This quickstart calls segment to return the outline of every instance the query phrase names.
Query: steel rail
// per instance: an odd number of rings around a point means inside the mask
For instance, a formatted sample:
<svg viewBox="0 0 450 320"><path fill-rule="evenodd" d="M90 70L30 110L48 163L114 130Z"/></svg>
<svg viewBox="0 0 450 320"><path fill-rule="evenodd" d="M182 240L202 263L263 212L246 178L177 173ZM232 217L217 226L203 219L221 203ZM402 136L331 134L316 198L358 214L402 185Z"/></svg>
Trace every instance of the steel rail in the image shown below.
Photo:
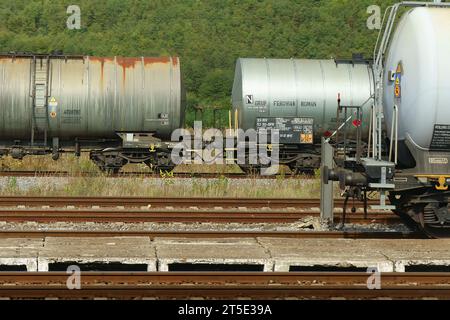
<svg viewBox="0 0 450 320"><path fill-rule="evenodd" d="M287 198L283 199L279 198L168 198L132 197L52 197L26 196L22 197L18 196L2 196L0 199L0 206L16 206L20 205L31 206L67 206L71 205L76 206L142 206L166 207L168 206L187 207L203 207L207 208L220 207L236 207L259 208L263 207L276 208L296 208L319 207L320 203L320 199L305 199ZM336 206L343 205L343 199L335 199ZM376 201L369 201L369 204L376 204ZM359 207L363 206L361 202L356 203Z"/></svg>
<svg viewBox="0 0 450 320"><path fill-rule="evenodd" d="M9 272L0 274L0 296L14 298L93 298L97 297L110 298L142 298L146 297L161 298L199 298L197 297L235 299L239 297L262 298L289 298L293 297L314 299L321 298L376 298L380 297L393 298L431 298L450 299L450 273L381 273L381 288L377 290L372 290L367 287L368 273L321 272L297 273L260 273L251 272L221 273L178 272L162 273L144 273L116 272L112 273L82 272L80 279L81 288L77 290L69 290L66 283L69 275L65 273L44 273Z"/></svg>
<svg viewBox="0 0 450 320"><path fill-rule="evenodd" d="M95 231L73 230L0 230L0 238L33 238L56 237L128 237L137 236L155 238L169 237L170 238L192 238L196 239L207 238L256 238L260 237L281 238L325 238L348 239L423 239L427 237L421 233L411 232L384 232L372 231L368 232L356 231L294 231L287 232L281 231L185 231L133 231L129 230L125 231L113 230Z"/></svg>
<svg viewBox="0 0 450 320"><path fill-rule="evenodd" d="M282 211L264 210L253 211L243 210L201 210L154 210L150 211L146 210L104 210L80 209L76 210L70 209L40 209L33 208L29 209L0 209L0 221L11 222L27 222L31 221L40 222L113 222L134 223L149 222L168 223L183 222L187 223L200 222L233 223L284 223L295 222L308 217L317 217L321 214L315 210L296 211L286 210ZM392 224L401 223L400 218L392 213L378 212L371 212L365 220L362 214L349 214L346 218L346 223L364 224L375 223ZM342 219L337 211L336 213L335 222L339 223Z"/></svg>

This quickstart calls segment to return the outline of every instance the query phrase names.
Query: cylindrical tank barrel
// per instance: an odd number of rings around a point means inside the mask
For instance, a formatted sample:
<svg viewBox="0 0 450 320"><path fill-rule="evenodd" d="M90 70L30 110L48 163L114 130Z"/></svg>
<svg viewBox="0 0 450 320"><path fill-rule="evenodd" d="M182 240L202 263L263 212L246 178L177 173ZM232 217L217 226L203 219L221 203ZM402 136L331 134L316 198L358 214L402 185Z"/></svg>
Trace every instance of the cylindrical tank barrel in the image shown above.
<svg viewBox="0 0 450 320"><path fill-rule="evenodd" d="M404 14L395 31L386 57L384 80L384 103L387 130L390 137L394 105L398 106L398 140L409 140L416 148L424 150L450 150L450 84L449 80L450 68L450 8L431 8L421 7L415 8Z"/></svg>
<svg viewBox="0 0 450 320"><path fill-rule="evenodd" d="M109 138L117 138L116 132L154 132L157 137L168 138L174 129L181 127L184 120L184 93L181 79L179 58L118 58L43 56L1 56L0 62L0 134L3 139L25 140L30 138L32 127L39 131L47 131L48 137L56 137L67 140L75 138L86 139Z"/></svg>
<svg viewBox="0 0 450 320"><path fill-rule="evenodd" d="M373 92L373 74L370 64L364 63L340 62L333 60L274 59L248 59L242 58L237 60L233 91L233 109L238 111L239 127L245 130L256 127L258 121L273 121L266 118L279 119L274 121L287 123L285 119L294 118L308 118L313 119L314 137L315 142L319 143L321 136L327 131L333 132L336 128L338 97L340 93L342 106L362 107L363 119L363 137L367 136ZM299 143L298 139L290 139L292 143ZM349 109L349 115L356 111Z"/></svg>

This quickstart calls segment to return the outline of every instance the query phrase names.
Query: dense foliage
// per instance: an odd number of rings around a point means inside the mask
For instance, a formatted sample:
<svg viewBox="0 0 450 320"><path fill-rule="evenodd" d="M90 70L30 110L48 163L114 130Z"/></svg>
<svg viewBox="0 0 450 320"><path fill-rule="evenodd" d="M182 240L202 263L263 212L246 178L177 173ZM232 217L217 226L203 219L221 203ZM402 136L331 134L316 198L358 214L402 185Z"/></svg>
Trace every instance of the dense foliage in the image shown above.
<svg viewBox="0 0 450 320"><path fill-rule="evenodd" d="M315 58L348 57L356 51L371 57L378 31L367 29L366 22L370 15L367 11L368 6L378 4L383 10L394 0L97 0L0 0L0 51L28 51L45 53L61 49L65 54L140 56L176 55L181 57L184 78L188 93L189 107L200 106L206 108L216 106L229 108L235 61L239 57ZM67 30L66 21L69 16L66 12L67 6L76 4L81 8L81 30Z"/></svg>

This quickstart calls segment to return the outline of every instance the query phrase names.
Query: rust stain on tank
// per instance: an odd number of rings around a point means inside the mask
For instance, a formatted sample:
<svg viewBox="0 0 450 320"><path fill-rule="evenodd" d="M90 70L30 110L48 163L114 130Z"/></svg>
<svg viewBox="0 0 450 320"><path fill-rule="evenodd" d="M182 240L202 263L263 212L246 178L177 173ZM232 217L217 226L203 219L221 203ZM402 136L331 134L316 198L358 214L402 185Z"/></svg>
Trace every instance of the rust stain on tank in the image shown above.
<svg viewBox="0 0 450 320"><path fill-rule="evenodd" d="M89 57L89 60L93 62L97 62L105 64L103 63L107 62L113 62L114 60L114 58L106 57L99 57L91 56L93 57Z"/></svg>
<svg viewBox="0 0 450 320"><path fill-rule="evenodd" d="M104 61L101 61L101 88L103 91L104 85Z"/></svg>
<svg viewBox="0 0 450 320"><path fill-rule="evenodd" d="M142 60L138 58L118 57L116 59L118 65L122 67L122 86L125 91L126 83L126 69L131 68L133 68L134 69L137 63L141 61Z"/></svg>
<svg viewBox="0 0 450 320"><path fill-rule="evenodd" d="M117 57L116 60L117 65L119 65L122 69L122 88L125 89L126 83L126 69L129 68L135 68L135 66L138 61L138 59L136 58L131 58Z"/></svg>
<svg viewBox="0 0 450 320"><path fill-rule="evenodd" d="M174 66L178 65L179 61L178 57L172 57L174 58L166 57L144 57L143 60L145 66L158 63L166 64L171 62ZM137 63L142 63L142 58L119 57L116 57L117 64L126 69L135 67ZM114 62L114 58L91 57L91 61L103 63L108 62Z"/></svg>
<svg viewBox="0 0 450 320"><path fill-rule="evenodd" d="M130 68L134 68L136 64L137 63L141 61L141 59L137 58L129 58L117 57L117 64L121 66L121 67L125 69Z"/></svg>
<svg viewBox="0 0 450 320"><path fill-rule="evenodd" d="M116 58L108 57L90 57L90 61L100 63L101 65L101 85L103 89L104 71L105 63L115 63L122 68L122 82L123 88L125 88L127 73L126 69L130 68L134 69L138 63L140 66L143 61L145 67L150 66L154 64L167 64L172 63L173 66L177 66L179 63L179 57L145 57L141 58L121 57L114 57Z"/></svg>
<svg viewBox="0 0 450 320"><path fill-rule="evenodd" d="M125 90L126 78L126 67L124 66L122 66L122 85Z"/></svg>
<svg viewBox="0 0 450 320"><path fill-rule="evenodd" d="M104 85L104 74L105 62L112 62L113 60L112 58L96 57L89 57L89 61L91 62L100 63L100 71L101 69L100 76L100 86L103 91Z"/></svg>
<svg viewBox="0 0 450 320"><path fill-rule="evenodd" d="M161 63L165 64L170 63L170 57L144 57L144 65L149 65L157 63Z"/></svg>
<svg viewBox="0 0 450 320"><path fill-rule="evenodd" d="M0 56L0 64L6 64L4 63L10 64L8 63L25 64L29 64L31 59L29 58L18 57L6 56Z"/></svg>

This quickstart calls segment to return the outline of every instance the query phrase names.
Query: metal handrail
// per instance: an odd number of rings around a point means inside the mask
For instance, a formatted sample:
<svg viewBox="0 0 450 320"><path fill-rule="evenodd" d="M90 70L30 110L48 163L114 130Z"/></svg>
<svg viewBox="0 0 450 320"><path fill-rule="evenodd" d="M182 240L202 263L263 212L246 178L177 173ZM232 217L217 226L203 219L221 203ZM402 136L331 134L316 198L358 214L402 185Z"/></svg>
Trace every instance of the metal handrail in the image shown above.
<svg viewBox="0 0 450 320"><path fill-rule="evenodd" d="M394 154L394 163L397 164L398 154L398 106L394 104L392 117L391 134L389 150L389 161L393 160L392 159L392 153L393 145L395 145Z"/></svg>
<svg viewBox="0 0 450 320"><path fill-rule="evenodd" d="M335 136L353 117L353 115L351 115L332 133L325 141L328 143L334 135ZM360 105L362 106L355 106L352 108L359 108L362 110L363 107L374 98L374 95L371 95L365 102Z"/></svg>

